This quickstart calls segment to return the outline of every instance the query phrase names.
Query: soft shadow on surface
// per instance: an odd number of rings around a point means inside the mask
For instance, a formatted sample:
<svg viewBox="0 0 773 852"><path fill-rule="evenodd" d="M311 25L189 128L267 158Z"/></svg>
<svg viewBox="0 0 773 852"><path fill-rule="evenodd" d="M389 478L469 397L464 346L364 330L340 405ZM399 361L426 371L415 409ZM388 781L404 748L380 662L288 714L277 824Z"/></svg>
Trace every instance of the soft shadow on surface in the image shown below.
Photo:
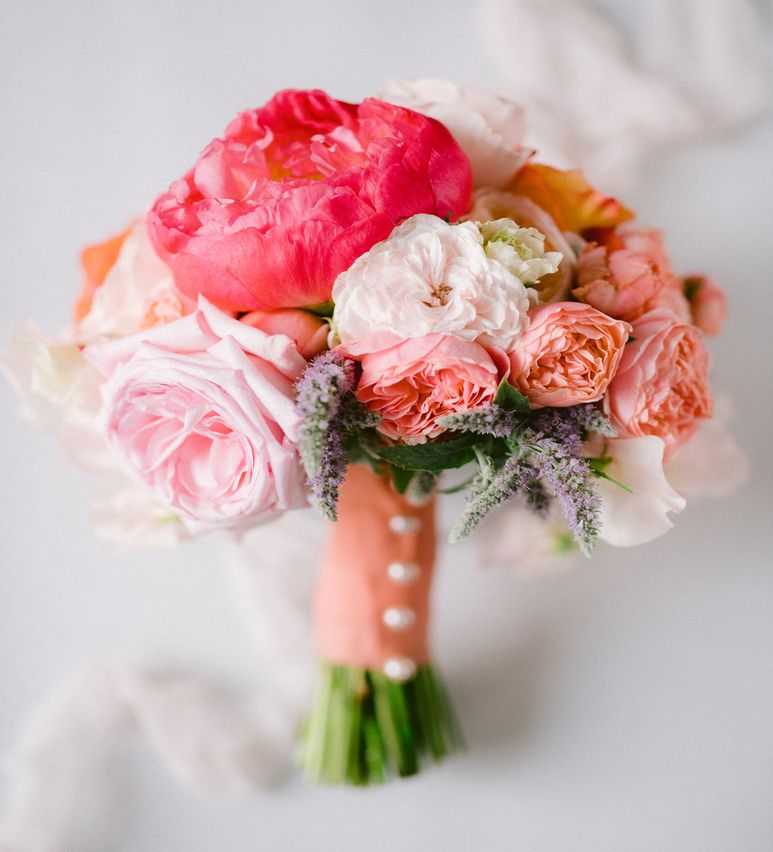
<svg viewBox="0 0 773 852"><path fill-rule="evenodd" d="M545 674L553 654L553 645L546 625L533 624L528 631L520 631L518 635L501 630L481 638L481 653L467 655L461 664L447 668L444 675L456 714L463 731L468 748L476 753L498 751L504 747L517 748L536 735L544 694Z"/></svg>

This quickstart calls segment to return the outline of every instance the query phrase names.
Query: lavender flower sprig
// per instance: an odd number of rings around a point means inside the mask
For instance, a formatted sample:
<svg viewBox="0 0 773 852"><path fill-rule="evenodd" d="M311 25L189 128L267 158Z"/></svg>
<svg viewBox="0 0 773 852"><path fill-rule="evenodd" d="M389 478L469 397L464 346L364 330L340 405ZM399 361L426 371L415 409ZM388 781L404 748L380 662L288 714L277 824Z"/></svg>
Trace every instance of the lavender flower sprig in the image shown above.
<svg viewBox="0 0 773 852"><path fill-rule="evenodd" d="M586 431L597 431L604 435L614 435L614 430L596 405L583 405L560 409L543 409L529 414L527 418L506 410L494 403L444 418L444 426L457 431L470 431L500 439L504 437L507 449L504 461L496 468L493 459L478 452L479 472L473 484L464 513L452 531L451 540L456 541L470 533L490 511L508 500L521 496L531 510L544 517L553 499L557 500L573 536L584 553L589 554L599 533L600 500L594 482L595 473L580 452Z"/></svg>
<svg viewBox="0 0 773 852"><path fill-rule="evenodd" d="M521 416L514 412L507 410L495 402L491 402L467 411L463 411L441 416L437 419L438 424L452 431L461 432L470 432L504 438L510 435L517 427L522 420Z"/></svg>
<svg viewBox="0 0 773 852"><path fill-rule="evenodd" d="M348 434L374 426L379 420L355 399L356 363L335 352L326 352L312 361L297 383L296 409L301 418L299 447L309 486L322 515L333 522L337 519L337 508L340 486L345 476L347 464L343 440Z"/></svg>

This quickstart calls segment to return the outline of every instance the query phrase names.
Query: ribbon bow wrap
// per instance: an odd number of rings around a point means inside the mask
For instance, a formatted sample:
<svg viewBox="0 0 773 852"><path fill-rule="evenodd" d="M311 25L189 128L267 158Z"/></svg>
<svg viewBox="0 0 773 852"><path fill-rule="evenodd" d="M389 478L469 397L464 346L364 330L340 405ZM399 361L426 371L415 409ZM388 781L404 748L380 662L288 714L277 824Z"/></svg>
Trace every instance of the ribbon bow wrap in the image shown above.
<svg viewBox="0 0 773 852"><path fill-rule="evenodd" d="M100 801L107 816L110 796L118 790L113 761L107 760L117 739L132 729L140 729L181 780L211 792L250 791L278 777L290 764L292 742L309 697L313 657L310 618L315 562L308 554L321 551L326 526L310 511L289 512L276 522L251 532L227 561L236 597L253 631L256 664L267 670L261 690L246 699L193 674L105 663L87 667L29 717L5 761L6 787L0 812L0 851L5 852L55 852L99 846L98 833L111 834L110 820L95 818ZM631 183L640 165L657 149L702 138L739 126L765 107L769 33L753 0L649 0L636 5L636 37L631 41L611 18L580 0L483 0L478 8L482 35L509 84L504 92L525 106L530 117L530 144L538 144L543 157L560 165L581 166L612 190ZM544 31L557 48L545 51Z"/></svg>

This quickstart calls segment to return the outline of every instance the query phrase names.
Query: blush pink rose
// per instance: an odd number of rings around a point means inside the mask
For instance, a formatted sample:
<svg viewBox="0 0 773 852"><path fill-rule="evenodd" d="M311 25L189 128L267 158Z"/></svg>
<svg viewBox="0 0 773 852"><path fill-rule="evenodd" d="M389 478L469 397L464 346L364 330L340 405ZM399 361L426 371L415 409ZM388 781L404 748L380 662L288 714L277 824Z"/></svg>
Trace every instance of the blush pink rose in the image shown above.
<svg viewBox="0 0 773 852"><path fill-rule="evenodd" d="M528 398L533 407L563 407L600 400L619 366L630 331L629 323L614 319L587 305L575 302L555 302L538 307L530 312L530 325L509 354L510 368L509 382Z"/></svg>
<svg viewBox="0 0 773 852"><path fill-rule="evenodd" d="M696 275L685 277L682 281L683 290L690 306L692 322L705 333L712 336L718 335L724 323L727 308L725 293L714 280L706 276Z"/></svg>
<svg viewBox="0 0 773 852"><path fill-rule="evenodd" d="M241 322L270 334L284 334L294 341L299 352L306 360L311 360L326 349L329 330L329 324L309 311L298 309L281 309L273 311L255 311L240 317Z"/></svg>
<svg viewBox="0 0 773 852"><path fill-rule="evenodd" d="M224 309L245 311L308 306L328 301L335 277L378 241L385 239L398 222L418 212L458 218L470 207L471 173L467 158L446 128L430 117L371 98L358 105L336 101L321 91L279 91L265 106L242 113L229 124L223 138L215 139L203 152L193 169L156 200L148 219L153 241L173 270L177 286L191 296L200 293Z"/></svg>
<svg viewBox="0 0 773 852"><path fill-rule="evenodd" d="M507 370L506 357L498 350L487 350L477 343L452 336L433 333L419 338L401 339L390 332L372 335L342 348L344 354L361 362L362 373L356 393L357 399L382 417L378 430L388 438L410 444L421 444L443 433L446 429L437 422L439 417L458 411L470 409L494 400L501 377Z"/></svg>
<svg viewBox="0 0 773 852"><path fill-rule="evenodd" d="M651 229L635 229L625 226L613 231L599 232L595 235L601 242L585 245L578 260L577 278L578 286L571 291L575 297L610 316L630 322L645 313L658 307L668 308L680 319L689 319L689 307L681 292L678 280L674 276L659 232Z"/></svg>
<svg viewBox="0 0 773 852"><path fill-rule="evenodd" d="M707 379L709 359L700 331L690 324L678 321L667 311L657 310L643 316L633 324L633 340L626 347L619 367L605 398L605 409L621 436L636 437L652 435L662 438L666 446L665 457L669 458L675 450L691 437L701 420L712 416L712 399Z"/></svg>
<svg viewBox="0 0 773 852"><path fill-rule="evenodd" d="M282 335L272 336L239 322L202 300L196 312L177 321L127 337L88 346L83 353L105 376L101 425L105 437L128 468L165 505L178 515L187 529L195 533L216 529L243 529L269 519L284 510L304 506L303 478L295 443L299 421L294 409L294 383L306 365L290 339Z"/></svg>

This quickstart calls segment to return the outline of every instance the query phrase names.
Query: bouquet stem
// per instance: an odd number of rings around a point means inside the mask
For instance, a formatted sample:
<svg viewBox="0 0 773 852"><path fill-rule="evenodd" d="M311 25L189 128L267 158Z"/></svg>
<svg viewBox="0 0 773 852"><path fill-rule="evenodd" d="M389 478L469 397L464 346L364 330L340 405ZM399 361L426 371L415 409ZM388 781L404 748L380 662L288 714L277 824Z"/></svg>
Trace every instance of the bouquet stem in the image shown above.
<svg viewBox="0 0 773 852"><path fill-rule="evenodd" d="M430 589L435 558L435 501L415 507L393 489L389 480L360 465L352 465L341 490L338 520L332 527L320 575L315 606L316 642L321 659L313 706L302 745L301 758L307 778L315 782L365 784L382 782L392 775L405 776L417 773L424 759L439 760L463 743L442 683L430 661L427 646Z"/></svg>

